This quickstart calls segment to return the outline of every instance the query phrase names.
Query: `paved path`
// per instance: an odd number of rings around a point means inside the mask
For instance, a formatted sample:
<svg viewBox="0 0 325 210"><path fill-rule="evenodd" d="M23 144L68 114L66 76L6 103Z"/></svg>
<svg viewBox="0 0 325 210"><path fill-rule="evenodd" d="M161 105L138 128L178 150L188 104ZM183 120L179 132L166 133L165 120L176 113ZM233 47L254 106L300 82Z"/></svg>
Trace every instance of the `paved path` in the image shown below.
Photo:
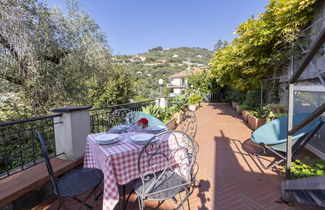
<svg viewBox="0 0 325 210"><path fill-rule="evenodd" d="M289 207L280 201L280 189L279 185L283 176L280 171L262 170L257 163L256 160L248 151L253 152L255 149L249 139L251 131L242 119L242 117L233 110L229 104L205 104L196 112L198 120L198 132L196 138L200 147L199 153L197 158L200 168L197 178L200 184L194 191L190 198L191 209L198 209L202 210L209 209L269 209L314 209L313 206L306 206L296 205L293 207ZM171 209L173 205L171 202L165 202L158 207L156 203L146 203L147 206L156 209ZM132 195L129 209L137 209L137 204L136 197ZM48 206L51 207L57 206L57 200ZM70 206L76 206L72 202ZM100 203L96 205L100 208Z"/></svg>

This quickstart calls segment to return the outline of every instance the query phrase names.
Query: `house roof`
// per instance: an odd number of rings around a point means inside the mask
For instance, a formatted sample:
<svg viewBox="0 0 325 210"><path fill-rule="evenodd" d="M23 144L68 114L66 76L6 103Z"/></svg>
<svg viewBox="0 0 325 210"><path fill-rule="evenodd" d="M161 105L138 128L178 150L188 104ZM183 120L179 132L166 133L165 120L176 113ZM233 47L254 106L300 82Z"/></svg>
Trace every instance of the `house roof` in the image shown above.
<svg viewBox="0 0 325 210"><path fill-rule="evenodd" d="M169 79L184 78L188 77L190 74L197 73L203 71L202 69L196 68L195 69L188 71L189 70L182 71L173 75L169 76Z"/></svg>

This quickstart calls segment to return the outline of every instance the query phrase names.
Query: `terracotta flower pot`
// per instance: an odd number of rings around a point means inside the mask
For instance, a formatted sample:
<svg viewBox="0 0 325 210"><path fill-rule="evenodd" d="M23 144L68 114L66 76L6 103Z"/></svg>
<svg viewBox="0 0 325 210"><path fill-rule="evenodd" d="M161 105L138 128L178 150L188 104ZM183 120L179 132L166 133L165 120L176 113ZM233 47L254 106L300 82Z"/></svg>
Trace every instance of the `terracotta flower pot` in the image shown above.
<svg viewBox="0 0 325 210"><path fill-rule="evenodd" d="M175 130L176 128L176 119L174 118L172 119L166 123L167 128L170 130Z"/></svg>
<svg viewBox="0 0 325 210"><path fill-rule="evenodd" d="M195 104L191 104L193 105L189 105L189 109L192 111L196 111L197 109L197 105Z"/></svg>
<svg viewBox="0 0 325 210"><path fill-rule="evenodd" d="M252 115L248 113L247 117L248 119L248 125L249 125L251 129L255 130L265 124L266 120L266 119L261 118L257 118Z"/></svg>
<svg viewBox="0 0 325 210"><path fill-rule="evenodd" d="M181 124L181 123L183 119L182 120L183 116L183 113L181 112L176 113L174 115L175 121L177 124Z"/></svg>
<svg viewBox="0 0 325 210"><path fill-rule="evenodd" d="M236 105L236 110L240 115L242 111L238 105Z"/></svg>
<svg viewBox="0 0 325 210"><path fill-rule="evenodd" d="M245 121L249 120L248 119L248 112L246 110L242 110L242 116Z"/></svg>

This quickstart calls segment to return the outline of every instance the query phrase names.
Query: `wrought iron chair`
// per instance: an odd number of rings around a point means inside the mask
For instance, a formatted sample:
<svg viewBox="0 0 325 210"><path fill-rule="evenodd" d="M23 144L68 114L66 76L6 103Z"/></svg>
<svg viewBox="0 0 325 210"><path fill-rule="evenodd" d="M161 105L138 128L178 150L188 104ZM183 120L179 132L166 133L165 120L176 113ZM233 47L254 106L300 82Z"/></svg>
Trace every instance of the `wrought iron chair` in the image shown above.
<svg viewBox="0 0 325 210"><path fill-rule="evenodd" d="M198 124L197 123L197 118L195 112L191 110L187 109L184 114L183 117L184 120L183 121L181 124L181 130L193 138L196 149L196 153L198 153L199 149L199 145L197 141L195 141L195 139L197 131ZM196 175L197 175L199 169L199 165L195 162L194 164L192 177L193 181L193 190L196 183L198 184L199 183L196 179Z"/></svg>
<svg viewBox="0 0 325 210"><path fill-rule="evenodd" d="M49 175L53 188L54 193L58 196L60 204L58 208L59 210L62 205L64 209L68 209L64 202L64 199L70 197L72 198L86 207L92 210L92 206L86 203L89 198L95 191L99 187L103 180L104 176L101 170L92 168L86 168L73 170L73 171L57 179L54 175L51 163L48 154L47 148L42 137L41 133L37 131L38 140L42 154L46 164ZM82 200L76 197L85 193L88 192L90 193Z"/></svg>
<svg viewBox="0 0 325 210"><path fill-rule="evenodd" d="M196 154L196 148L193 139L187 134L181 131L167 131L156 135L144 146L139 155L138 162L138 170L140 177L134 185L134 191L138 196L139 206L140 210L144 208L144 200L161 201L171 199L176 202L175 197L179 196L180 202L176 209L182 206L184 210L184 201L189 202L189 188L191 187L192 181L193 166L195 162ZM186 192L185 198L182 198L181 193Z"/></svg>
<svg viewBox="0 0 325 210"><path fill-rule="evenodd" d="M112 113L112 117L111 120L113 125L124 124L131 124L132 121L134 117L134 114L131 113L133 113L132 110L124 108L120 108L122 109L117 109Z"/></svg>
<svg viewBox="0 0 325 210"><path fill-rule="evenodd" d="M187 109L184 114L183 119L184 119L182 123L181 124L181 130L186 133L194 139L195 139L197 131L197 126L198 128L197 122L197 118L195 112L188 109Z"/></svg>
<svg viewBox="0 0 325 210"><path fill-rule="evenodd" d="M133 119L131 120L131 124L132 124L136 123L139 119L144 118L145 118L149 121L148 124L150 126L162 126L166 128L167 130L167 126L161 121L155 117L143 112L138 111L134 111L134 112L128 114L130 119Z"/></svg>

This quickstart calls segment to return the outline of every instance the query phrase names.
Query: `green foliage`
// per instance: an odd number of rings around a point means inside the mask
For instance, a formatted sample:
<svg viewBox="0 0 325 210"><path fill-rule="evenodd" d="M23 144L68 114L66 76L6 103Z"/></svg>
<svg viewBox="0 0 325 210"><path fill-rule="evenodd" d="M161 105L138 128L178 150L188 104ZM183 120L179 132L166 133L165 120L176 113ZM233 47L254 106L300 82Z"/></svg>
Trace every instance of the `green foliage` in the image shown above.
<svg viewBox="0 0 325 210"><path fill-rule="evenodd" d="M185 106L188 105L188 96L186 95L178 95L173 98L171 103L175 106L179 108L180 109Z"/></svg>
<svg viewBox="0 0 325 210"><path fill-rule="evenodd" d="M263 107L263 116L261 116L267 120L267 122L268 122L275 119L282 117L287 115L287 109L285 105L281 104L269 104Z"/></svg>
<svg viewBox="0 0 325 210"><path fill-rule="evenodd" d="M253 107L246 105L239 106L243 109L246 110L252 115L258 118L263 118L267 120L267 122L287 115L287 110L285 105L279 104L266 104L262 109L258 107L254 109L251 108Z"/></svg>
<svg viewBox="0 0 325 210"><path fill-rule="evenodd" d="M1 91L0 94L13 94L15 99L6 105L7 114L2 109L0 115L2 121L6 120L10 112L16 114L9 119L20 118L22 109L18 112L11 112L21 106L35 115L39 113L46 114L49 108L67 105L87 105L104 106L126 102L133 97L133 83L129 74L119 67L111 65L110 51L105 35L91 17L84 11L80 10L78 2L74 0L67 1L67 14L57 10L50 10L42 0L6 1L0 5L0 24L0 31L0 82L5 92Z"/></svg>
<svg viewBox="0 0 325 210"><path fill-rule="evenodd" d="M225 47L228 45L228 42L224 40L218 40L214 46L214 51L216 51Z"/></svg>
<svg viewBox="0 0 325 210"><path fill-rule="evenodd" d="M280 61L287 57L287 53L290 53L290 46L296 40L298 31L312 20L313 3L317 0L270 0L265 12L260 14L258 18L252 17L238 27L236 33L238 37L225 47L217 50L214 57L210 62L211 72L213 76L221 86L227 85L242 91L252 90L259 86L262 81L270 76L273 76Z"/></svg>
<svg viewBox="0 0 325 210"><path fill-rule="evenodd" d="M156 50L150 50L147 52L135 55L116 55L112 56L113 65L114 64L122 65L127 73L129 73L131 77L135 82L136 90L136 95L142 96L148 98L153 98L159 96L159 89L158 80L163 78L164 82L164 95L166 96L172 90L166 87L166 85L169 81L169 76L185 70L188 66L186 63L189 57L191 63L190 67L208 68L208 61L212 58L213 52L209 50L200 48L178 47L180 48L176 48L164 49L158 51ZM157 61L165 61L165 63L160 63ZM146 60L141 60L139 57L140 57Z"/></svg>
<svg viewBox="0 0 325 210"><path fill-rule="evenodd" d="M173 118L174 113L178 112L177 111L177 108L173 106L168 108L165 108L163 109L155 105L151 104L150 106L144 107L142 111L153 116L157 118L165 123L166 123Z"/></svg>
<svg viewBox="0 0 325 210"><path fill-rule="evenodd" d="M149 52L160 51L162 51L164 49L160 46L158 46L158 47L150 49L149 48Z"/></svg>
<svg viewBox="0 0 325 210"><path fill-rule="evenodd" d="M243 104L241 103L245 100L245 96L246 94L244 92L240 91L237 90L229 87L226 87L224 91L226 99L225 97L225 101L228 102L235 102L239 104Z"/></svg>
<svg viewBox="0 0 325 210"><path fill-rule="evenodd" d="M91 98L92 98L94 102L95 106L100 107L117 104L121 104L129 102L129 99L133 97L134 95L133 89L134 91L133 83L128 74L126 74L121 66L117 66L112 69L114 69L110 74L110 76L104 84L102 87L99 83L93 94Z"/></svg>
<svg viewBox="0 0 325 210"><path fill-rule="evenodd" d="M221 91L221 87L217 84L216 80L210 76L208 71L204 70L204 71L199 72L189 75L188 80L189 91L194 92L198 92L203 95Z"/></svg>
<svg viewBox="0 0 325 210"><path fill-rule="evenodd" d="M188 102L190 104L198 104L202 102L202 97L198 94L194 94L190 95Z"/></svg>
<svg viewBox="0 0 325 210"><path fill-rule="evenodd" d="M262 118L264 115L263 111L260 109L256 109L258 110L247 110L250 114L257 118Z"/></svg>
<svg viewBox="0 0 325 210"><path fill-rule="evenodd" d="M149 98L146 98L142 96L134 96L133 100L135 101L133 102L137 102L149 100Z"/></svg>
<svg viewBox="0 0 325 210"><path fill-rule="evenodd" d="M293 162L292 161L291 174L291 179L295 179L308 177L317 176L324 176L325 174L325 160L319 159L311 159L310 157L306 157L304 161L302 160L297 160Z"/></svg>

